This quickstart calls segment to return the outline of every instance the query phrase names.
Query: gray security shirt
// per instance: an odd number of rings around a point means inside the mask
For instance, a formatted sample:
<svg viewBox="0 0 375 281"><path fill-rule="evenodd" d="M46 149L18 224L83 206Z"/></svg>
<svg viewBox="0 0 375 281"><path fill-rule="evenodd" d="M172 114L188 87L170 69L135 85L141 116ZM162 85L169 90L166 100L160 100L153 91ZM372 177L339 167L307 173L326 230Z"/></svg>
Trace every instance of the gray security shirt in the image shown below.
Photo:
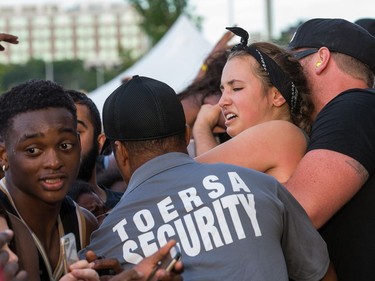
<svg viewBox="0 0 375 281"><path fill-rule="evenodd" d="M151 160L136 170L131 178L125 195L103 222L100 228L92 234L91 243L87 248L106 258L117 258L126 269L137 263L144 257L150 255L171 239L175 239L181 249L185 270L183 274L184 280L260 280L288 280L288 276L294 280L320 280L325 274L329 264L329 259L325 243L312 225L303 209L287 190L272 177L262 173L241 167L224 164L206 164L198 163L187 155L182 153L169 153Z"/></svg>

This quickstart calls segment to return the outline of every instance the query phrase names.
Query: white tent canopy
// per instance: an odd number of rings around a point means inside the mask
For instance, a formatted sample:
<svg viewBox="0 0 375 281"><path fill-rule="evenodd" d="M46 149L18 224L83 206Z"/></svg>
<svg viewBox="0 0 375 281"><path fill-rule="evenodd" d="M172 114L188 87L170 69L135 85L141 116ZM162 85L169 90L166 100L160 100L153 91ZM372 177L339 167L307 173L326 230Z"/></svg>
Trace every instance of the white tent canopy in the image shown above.
<svg viewBox="0 0 375 281"><path fill-rule="evenodd" d="M106 98L120 85L123 78L135 75L145 76L165 82L169 85L178 93L191 83L197 74L200 66L213 47L205 40L200 32L186 16L180 16L171 28L157 44L144 56L132 66L122 73L110 81L91 92L89 96L97 106L101 114L102 109Z"/></svg>

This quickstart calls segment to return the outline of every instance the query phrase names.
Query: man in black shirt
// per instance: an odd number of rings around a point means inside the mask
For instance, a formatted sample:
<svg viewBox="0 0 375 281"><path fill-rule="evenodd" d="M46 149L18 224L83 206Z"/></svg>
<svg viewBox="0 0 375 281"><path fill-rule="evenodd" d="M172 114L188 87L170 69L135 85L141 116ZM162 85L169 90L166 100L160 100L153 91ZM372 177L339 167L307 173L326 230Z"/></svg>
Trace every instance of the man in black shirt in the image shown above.
<svg viewBox="0 0 375 281"><path fill-rule="evenodd" d="M338 279L342 281L357 280L374 280L375 270L373 263L375 256L375 218L375 185L374 181L375 165L375 90L371 89L374 84L375 62L375 38L360 26L342 19L312 19L301 25L297 30L289 46L303 67L310 87L315 108L313 115L314 121L307 153L302 159L291 177L285 185L303 206L313 223L320 231L327 244L331 260L336 268Z"/></svg>

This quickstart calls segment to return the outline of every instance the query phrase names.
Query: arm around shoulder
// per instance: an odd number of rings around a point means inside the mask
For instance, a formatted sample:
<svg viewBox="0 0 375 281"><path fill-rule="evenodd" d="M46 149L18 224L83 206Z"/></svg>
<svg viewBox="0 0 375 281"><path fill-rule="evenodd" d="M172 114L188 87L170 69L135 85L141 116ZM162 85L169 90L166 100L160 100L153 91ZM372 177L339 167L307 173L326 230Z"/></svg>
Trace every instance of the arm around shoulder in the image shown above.
<svg viewBox="0 0 375 281"><path fill-rule="evenodd" d="M198 162L208 163L223 162L257 170L274 176L281 182L285 182L289 177L306 151L307 141L302 131L290 122L279 120L270 121L251 127L224 143L219 145L207 152L195 158Z"/></svg>
<svg viewBox="0 0 375 281"><path fill-rule="evenodd" d="M357 161L350 157L341 153L325 149L317 149L308 152L302 159L291 177L285 184L286 187L303 207L316 228L320 228L345 204L355 195L368 178L368 173L364 167Z"/></svg>

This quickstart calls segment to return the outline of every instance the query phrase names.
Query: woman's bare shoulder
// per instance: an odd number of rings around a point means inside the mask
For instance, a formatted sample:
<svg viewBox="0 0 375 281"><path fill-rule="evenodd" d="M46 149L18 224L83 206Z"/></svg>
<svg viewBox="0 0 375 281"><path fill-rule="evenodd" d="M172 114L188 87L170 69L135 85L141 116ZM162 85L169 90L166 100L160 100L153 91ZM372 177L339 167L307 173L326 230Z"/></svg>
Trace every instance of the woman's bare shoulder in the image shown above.
<svg viewBox="0 0 375 281"><path fill-rule="evenodd" d="M305 152L307 145L307 140L302 130L290 122L279 120L272 120L256 125L245 130L233 138L222 144L195 158L197 161L206 163L221 162L238 165L264 172L277 168L287 166L291 166L298 162Z"/></svg>

